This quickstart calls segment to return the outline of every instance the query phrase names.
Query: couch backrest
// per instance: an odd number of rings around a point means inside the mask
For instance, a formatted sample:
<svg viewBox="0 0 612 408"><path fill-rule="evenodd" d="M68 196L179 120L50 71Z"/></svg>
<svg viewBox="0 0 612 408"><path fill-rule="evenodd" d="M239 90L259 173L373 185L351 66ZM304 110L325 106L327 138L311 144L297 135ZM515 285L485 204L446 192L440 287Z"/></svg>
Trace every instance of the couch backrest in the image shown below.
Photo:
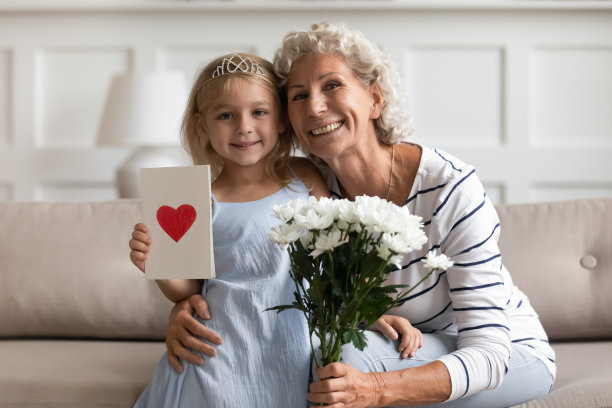
<svg viewBox="0 0 612 408"><path fill-rule="evenodd" d="M500 244L503 262L509 270L516 285L528 295L546 330L552 340L612 338L612 198L499 206L497 207L501 222Z"/></svg>
<svg viewBox="0 0 612 408"><path fill-rule="evenodd" d="M130 263L128 242L134 224L141 219L140 200L117 200L108 202L71 204L67 203L0 203L0 337L46 336L60 337L139 338L164 339L171 304L161 293L154 282L146 280L141 272ZM528 295L551 339L612 338L612 198L575 201L497 206L502 225L500 241L504 264L508 267L515 283Z"/></svg>
<svg viewBox="0 0 612 408"><path fill-rule="evenodd" d="M134 224L142 219L140 200L119 200L108 202L79 204L59 203L0 203L0 337L20 337L27 336L164 339L171 303L163 296L153 281L146 280L143 274L130 262L128 244Z"/></svg>

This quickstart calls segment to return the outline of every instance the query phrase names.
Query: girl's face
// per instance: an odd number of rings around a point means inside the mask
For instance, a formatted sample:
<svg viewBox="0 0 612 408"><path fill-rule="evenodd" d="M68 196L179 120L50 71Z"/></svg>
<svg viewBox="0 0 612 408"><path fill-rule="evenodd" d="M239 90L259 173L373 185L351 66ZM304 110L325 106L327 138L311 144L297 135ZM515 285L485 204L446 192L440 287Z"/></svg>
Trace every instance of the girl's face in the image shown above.
<svg viewBox="0 0 612 408"><path fill-rule="evenodd" d="M262 85L243 79L238 79L227 92L222 92L208 107L203 117L205 123L200 127L204 141L209 140L215 152L224 159L225 167L231 162L241 166L250 166L260 163L264 163L266 157L274 148L278 140L279 134L285 130L274 95Z"/></svg>
<svg viewBox="0 0 612 408"><path fill-rule="evenodd" d="M324 54L309 54L300 58L289 73L287 81L288 113L290 122L301 144L309 151L327 161L338 158L345 153L349 153L354 146L367 146L376 140L373 120L379 116L382 103L382 95L376 83L365 88L342 57Z"/></svg>

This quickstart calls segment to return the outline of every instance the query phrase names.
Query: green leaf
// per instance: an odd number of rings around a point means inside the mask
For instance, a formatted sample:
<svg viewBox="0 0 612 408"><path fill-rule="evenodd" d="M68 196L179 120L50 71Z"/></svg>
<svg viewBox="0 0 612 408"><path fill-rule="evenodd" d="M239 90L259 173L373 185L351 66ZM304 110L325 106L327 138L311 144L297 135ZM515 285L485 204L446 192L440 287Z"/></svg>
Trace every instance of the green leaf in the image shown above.
<svg viewBox="0 0 612 408"><path fill-rule="evenodd" d="M351 342L358 350L363 351L367 344L364 333L359 330L348 330L343 335L343 340L344 344Z"/></svg>
<svg viewBox="0 0 612 408"><path fill-rule="evenodd" d="M358 311L361 315L363 319L366 319L369 325L376 321L377 319L385 313L388 307L392 300L390 298L378 299L368 298L359 305Z"/></svg>
<svg viewBox="0 0 612 408"><path fill-rule="evenodd" d="M279 313L285 310L292 309L296 309L301 310L301 308L299 306L295 305L281 305L279 306L271 307L264 310L265 311L271 311L276 310L278 314Z"/></svg>
<svg viewBox="0 0 612 408"><path fill-rule="evenodd" d="M406 285L389 285L385 286L375 287L370 290L368 297L374 299L380 300L389 298L390 299L396 299L393 295L397 294L397 290L405 286Z"/></svg>

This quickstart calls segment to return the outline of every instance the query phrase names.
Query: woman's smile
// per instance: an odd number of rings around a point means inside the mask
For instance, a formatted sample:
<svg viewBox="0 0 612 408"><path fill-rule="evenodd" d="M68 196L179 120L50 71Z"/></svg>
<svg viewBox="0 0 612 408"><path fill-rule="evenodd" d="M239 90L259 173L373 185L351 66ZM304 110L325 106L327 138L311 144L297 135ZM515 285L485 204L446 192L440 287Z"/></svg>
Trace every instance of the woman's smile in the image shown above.
<svg viewBox="0 0 612 408"><path fill-rule="evenodd" d="M343 125L344 121L338 121L319 128L314 129L309 132L313 135L317 136L329 133L339 128Z"/></svg>

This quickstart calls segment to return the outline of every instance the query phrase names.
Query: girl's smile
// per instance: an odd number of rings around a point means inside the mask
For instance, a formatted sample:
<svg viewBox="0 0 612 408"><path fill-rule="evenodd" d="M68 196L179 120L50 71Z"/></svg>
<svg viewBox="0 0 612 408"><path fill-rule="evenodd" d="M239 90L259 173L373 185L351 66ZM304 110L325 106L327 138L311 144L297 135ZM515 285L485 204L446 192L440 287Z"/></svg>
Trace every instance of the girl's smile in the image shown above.
<svg viewBox="0 0 612 408"><path fill-rule="evenodd" d="M254 147L262 141L258 140L257 141L247 142L241 142L231 143L231 146L237 149L242 150L247 150Z"/></svg>

